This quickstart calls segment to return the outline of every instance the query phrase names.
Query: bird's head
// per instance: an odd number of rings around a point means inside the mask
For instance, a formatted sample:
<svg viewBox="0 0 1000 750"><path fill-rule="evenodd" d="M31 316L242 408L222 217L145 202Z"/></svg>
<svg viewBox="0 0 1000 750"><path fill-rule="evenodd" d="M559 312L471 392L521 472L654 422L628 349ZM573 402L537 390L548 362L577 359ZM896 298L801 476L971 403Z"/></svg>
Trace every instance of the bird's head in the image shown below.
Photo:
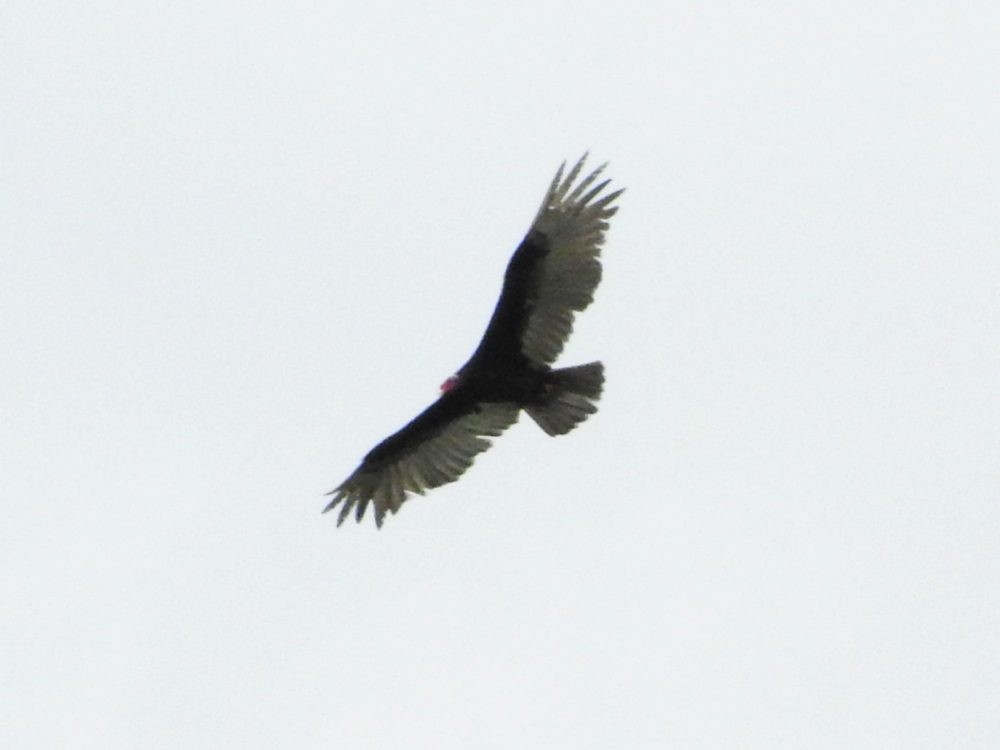
<svg viewBox="0 0 1000 750"><path fill-rule="evenodd" d="M452 375L445 380L440 386L440 390L442 394L446 393L451 390L457 385L459 381L459 377L456 375Z"/></svg>

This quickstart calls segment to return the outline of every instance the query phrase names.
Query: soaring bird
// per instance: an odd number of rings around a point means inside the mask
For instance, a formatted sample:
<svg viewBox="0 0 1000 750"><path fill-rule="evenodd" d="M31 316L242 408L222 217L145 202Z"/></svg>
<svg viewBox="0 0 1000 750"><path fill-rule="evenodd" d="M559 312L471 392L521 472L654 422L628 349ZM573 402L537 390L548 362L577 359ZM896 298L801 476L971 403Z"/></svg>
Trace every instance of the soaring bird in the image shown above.
<svg viewBox="0 0 1000 750"><path fill-rule="evenodd" d="M602 194L611 180L597 181L606 165L602 165L581 179L586 153L566 174L565 163L559 168L528 231L508 263L499 300L480 343L468 361L441 385L439 398L404 427L378 444L366 455L356 470L330 494L334 496L324 513L340 505L338 527L355 507L359 523L370 503L374 506L375 522L380 528L388 510L395 514L409 495L455 481L472 464L475 456L491 446L491 440L516 422L522 409L550 436L566 434L596 411L604 380L601 361L558 369L551 368L571 333L575 313L586 309L603 274L599 258L609 219L618 211L614 203L623 190Z"/></svg>

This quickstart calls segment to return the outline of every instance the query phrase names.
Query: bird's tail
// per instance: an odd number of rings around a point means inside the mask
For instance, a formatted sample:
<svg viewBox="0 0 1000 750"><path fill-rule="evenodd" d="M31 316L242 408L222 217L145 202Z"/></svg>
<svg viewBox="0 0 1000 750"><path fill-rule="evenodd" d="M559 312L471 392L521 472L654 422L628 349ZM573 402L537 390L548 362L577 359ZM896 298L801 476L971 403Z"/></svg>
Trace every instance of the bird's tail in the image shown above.
<svg viewBox="0 0 1000 750"><path fill-rule="evenodd" d="M546 399L541 403L525 406L526 411L546 433L553 436L567 433L597 410L595 403L600 397L604 380L603 365L600 361L587 364L554 370L548 373L546 386L547 392Z"/></svg>

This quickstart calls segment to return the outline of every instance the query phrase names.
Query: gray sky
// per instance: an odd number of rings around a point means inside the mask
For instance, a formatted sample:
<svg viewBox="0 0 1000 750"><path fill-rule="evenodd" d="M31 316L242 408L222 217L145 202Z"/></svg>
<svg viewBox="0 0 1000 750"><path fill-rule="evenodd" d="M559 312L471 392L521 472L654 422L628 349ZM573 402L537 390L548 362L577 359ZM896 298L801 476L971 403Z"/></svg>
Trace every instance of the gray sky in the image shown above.
<svg viewBox="0 0 1000 750"><path fill-rule="evenodd" d="M1000 746L1000 186L1000 12L993 3L565 4L508 3L504 9L445 4L267 3L13 3L0 28L0 489L3 493L0 741L5 747L706 748L983 748ZM525 417L457 483L410 502L380 532L320 515L324 497L377 441L415 415L474 348L496 300L504 268L559 163L589 148L625 192L605 245L605 279L560 363L604 359L609 377L600 412L568 437L551 440Z"/></svg>

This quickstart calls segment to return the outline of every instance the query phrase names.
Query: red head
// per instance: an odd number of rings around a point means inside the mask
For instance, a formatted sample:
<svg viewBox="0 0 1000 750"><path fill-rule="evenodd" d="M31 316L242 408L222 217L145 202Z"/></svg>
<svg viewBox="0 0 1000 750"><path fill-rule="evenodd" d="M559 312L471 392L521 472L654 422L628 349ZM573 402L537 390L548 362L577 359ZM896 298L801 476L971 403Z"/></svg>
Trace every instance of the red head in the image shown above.
<svg viewBox="0 0 1000 750"><path fill-rule="evenodd" d="M453 375L448 378L441 384L440 389L442 393L446 393L451 390L457 385L459 381L459 377L457 375Z"/></svg>

